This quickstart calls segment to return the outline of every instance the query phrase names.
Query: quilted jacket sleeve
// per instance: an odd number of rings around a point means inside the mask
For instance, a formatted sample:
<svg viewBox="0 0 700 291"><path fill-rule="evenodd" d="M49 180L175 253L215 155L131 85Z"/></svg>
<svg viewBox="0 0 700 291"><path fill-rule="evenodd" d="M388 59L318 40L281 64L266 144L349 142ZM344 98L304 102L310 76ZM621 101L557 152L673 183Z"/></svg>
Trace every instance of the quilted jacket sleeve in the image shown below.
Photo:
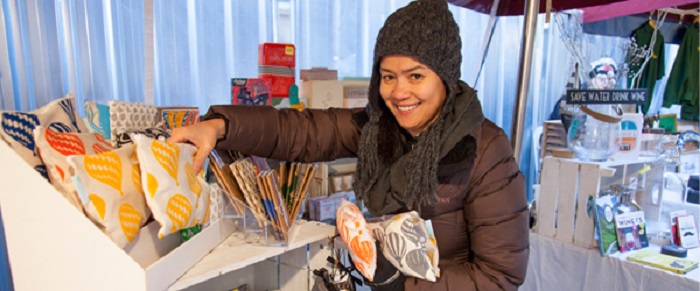
<svg viewBox="0 0 700 291"><path fill-rule="evenodd" d="M416 279L406 280L406 290L515 290L524 282L529 254L529 217L525 189L525 180L513 156L509 141L501 129L489 121L485 121L482 130L481 139L478 144L477 155L464 203L464 217L470 244L469 258L465 263L447 260L441 261L441 277L434 283Z"/></svg>
<svg viewBox="0 0 700 291"><path fill-rule="evenodd" d="M211 107L203 119L223 118L227 124L227 132L224 139L219 141L216 147L220 149L235 150L248 154L264 157L290 161L309 162L328 161L344 157L352 157L356 155L359 138L360 130L353 120L353 113L362 112L363 108L351 109L332 108L328 109L306 109L300 112L295 109L277 109L266 106L250 106L218 105Z"/></svg>

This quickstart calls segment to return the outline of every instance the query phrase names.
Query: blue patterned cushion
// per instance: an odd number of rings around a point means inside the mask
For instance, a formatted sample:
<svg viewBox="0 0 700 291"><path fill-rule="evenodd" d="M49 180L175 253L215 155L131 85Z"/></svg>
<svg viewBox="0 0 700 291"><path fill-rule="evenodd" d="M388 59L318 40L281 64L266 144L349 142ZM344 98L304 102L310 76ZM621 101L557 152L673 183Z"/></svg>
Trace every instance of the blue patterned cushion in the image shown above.
<svg viewBox="0 0 700 291"><path fill-rule="evenodd" d="M43 176L47 178L46 169L37 151L36 145L33 133L34 129L40 125L48 127L60 132L87 132L87 128L79 117L76 110L75 101L70 92L66 97L55 100L40 108L31 112L4 111L0 112L0 137L8 143L15 151L20 156Z"/></svg>

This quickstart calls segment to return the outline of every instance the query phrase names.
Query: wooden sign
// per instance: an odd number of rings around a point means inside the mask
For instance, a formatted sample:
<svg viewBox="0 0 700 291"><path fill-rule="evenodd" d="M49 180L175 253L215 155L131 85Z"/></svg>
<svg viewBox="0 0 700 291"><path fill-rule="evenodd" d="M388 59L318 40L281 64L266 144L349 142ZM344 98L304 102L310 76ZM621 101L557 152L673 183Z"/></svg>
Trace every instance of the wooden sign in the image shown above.
<svg viewBox="0 0 700 291"><path fill-rule="evenodd" d="M566 95L566 100L567 104L644 104L647 97L647 89L637 89L615 90L597 90L593 89L591 90L583 89L568 89Z"/></svg>

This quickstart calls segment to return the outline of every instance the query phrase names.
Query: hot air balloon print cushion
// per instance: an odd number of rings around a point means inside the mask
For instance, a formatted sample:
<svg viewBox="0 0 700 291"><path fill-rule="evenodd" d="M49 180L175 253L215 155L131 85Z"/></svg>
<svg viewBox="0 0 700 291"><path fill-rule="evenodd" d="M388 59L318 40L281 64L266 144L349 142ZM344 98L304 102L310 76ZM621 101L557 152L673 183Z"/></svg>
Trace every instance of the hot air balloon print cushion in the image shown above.
<svg viewBox="0 0 700 291"><path fill-rule="evenodd" d="M435 238L428 233L425 222L416 211L409 212L398 214L390 219L377 224L371 224L371 228L374 235L380 243L381 250L386 259L406 276L411 276L433 282L439 277L438 261L439 255Z"/></svg>
<svg viewBox="0 0 700 291"><path fill-rule="evenodd" d="M36 143L34 135L34 130L37 126L41 125L52 128L57 131L62 132L88 132L83 122L79 117L75 108L75 101L70 92L66 97L55 100L36 110L29 112L5 111L0 111L0 137L7 142L16 153L20 156L44 177L48 179L48 174L45 166L36 150Z"/></svg>
<svg viewBox="0 0 700 291"><path fill-rule="evenodd" d="M68 156L91 154L110 151L114 149L109 142L104 139L100 134L94 133L81 133L59 132L52 128L47 128L39 126L33 130L36 141L36 145L47 170L49 179L52 185L61 193L77 208L82 212L83 208L81 200L72 181L72 176L69 171Z"/></svg>
<svg viewBox="0 0 700 291"><path fill-rule="evenodd" d="M377 260L376 247L374 240L362 213L355 204L343 199L336 213L336 222L338 230L343 241L348 245L352 259L359 272L368 280L372 281L377 267L376 260Z"/></svg>
<svg viewBox="0 0 700 291"><path fill-rule="evenodd" d="M122 248L126 247L135 237L150 215L150 211L146 204L141 184L141 174L135 149L132 145L111 151L85 155L76 155L68 157L69 164L74 173L74 179L78 192L83 192L79 196L88 199L84 202L86 214L118 245Z"/></svg>
<svg viewBox="0 0 700 291"><path fill-rule="evenodd" d="M117 147L117 138L119 134L128 130L142 130L156 126L157 118L157 107L141 103L126 102L122 101L112 100L109 101L110 119L110 138L113 145Z"/></svg>
<svg viewBox="0 0 700 291"><path fill-rule="evenodd" d="M137 149L137 153L141 170L142 185L147 203L155 219L161 226L159 233L160 238L172 233L200 224L206 223L208 208L210 203L209 196L209 186L204 179L201 173L195 173L193 167L193 158L196 148L189 144L176 144L152 139L140 134L135 134L133 140Z"/></svg>
<svg viewBox="0 0 700 291"><path fill-rule="evenodd" d="M107 138L111 138L110 113L110 109L108 105L100 104L93 101L86 101L84 106L86 122L85 122L90 133L100 133L103 137Z"/></svg>

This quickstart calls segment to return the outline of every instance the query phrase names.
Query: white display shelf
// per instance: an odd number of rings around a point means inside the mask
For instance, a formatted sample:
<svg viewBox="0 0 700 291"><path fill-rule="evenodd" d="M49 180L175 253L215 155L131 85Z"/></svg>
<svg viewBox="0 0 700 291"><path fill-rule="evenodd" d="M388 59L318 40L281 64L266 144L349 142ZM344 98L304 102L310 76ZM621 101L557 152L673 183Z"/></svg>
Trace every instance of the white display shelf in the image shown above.
<svg viewBox="0 0 700 291"><path fill-rule="evenodd" d="M196 285L237 270L243 269L265 260L305 246L306 248L307 244L326 240L336 234L336 227L318 222L296 221L294 225L290 230L290 241L287 246L281 247L272 247L246 243L242 232L236 232L232 234L197 263L173 284L168 290L181 290Z"/></svg>

